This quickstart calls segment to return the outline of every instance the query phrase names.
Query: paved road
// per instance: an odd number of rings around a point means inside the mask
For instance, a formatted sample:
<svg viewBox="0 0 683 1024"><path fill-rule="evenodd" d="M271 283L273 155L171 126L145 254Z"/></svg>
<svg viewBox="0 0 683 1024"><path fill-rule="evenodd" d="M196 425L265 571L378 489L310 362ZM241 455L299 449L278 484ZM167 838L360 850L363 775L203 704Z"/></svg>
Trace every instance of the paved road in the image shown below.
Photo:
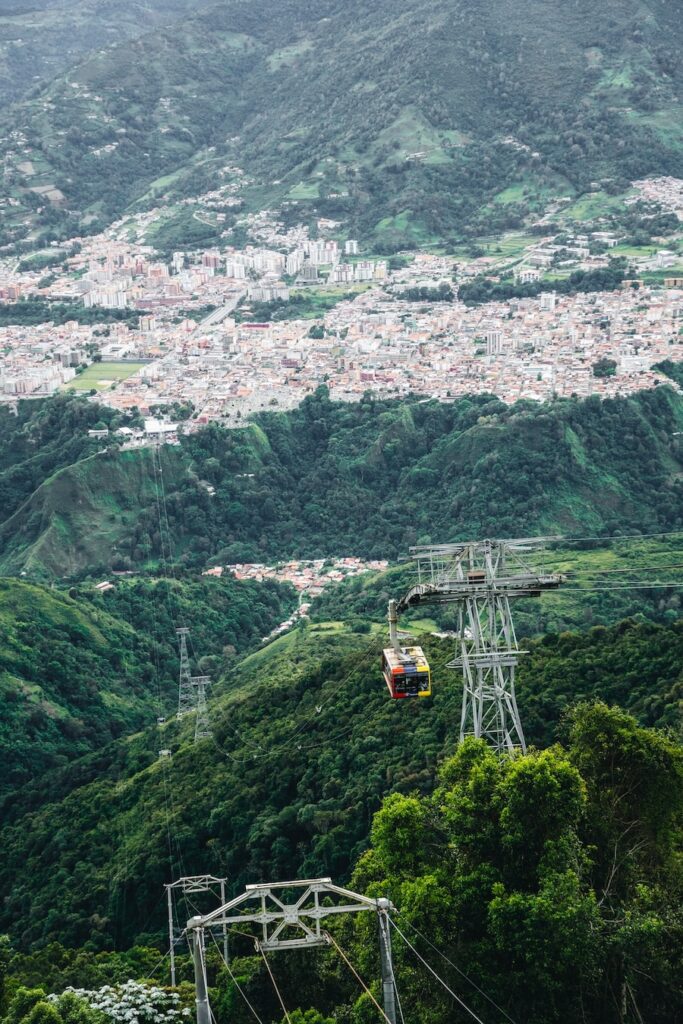
<svg viewBox="0 0 683 1024"><path fill-rule="evenodd" d="M216 309L201 321L198 324L196 330L199 330L214 326L218 324L232 313L246 293L246 289L240 292L226 304Z"/></svg>

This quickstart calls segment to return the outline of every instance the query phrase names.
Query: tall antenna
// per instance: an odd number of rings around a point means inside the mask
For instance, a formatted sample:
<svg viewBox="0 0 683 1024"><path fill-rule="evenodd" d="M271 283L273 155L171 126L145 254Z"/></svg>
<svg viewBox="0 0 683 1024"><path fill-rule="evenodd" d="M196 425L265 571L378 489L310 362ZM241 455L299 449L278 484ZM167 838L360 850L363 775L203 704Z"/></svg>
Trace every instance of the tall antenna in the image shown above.
<svg viewBox="0 0 683 1024"><path fill-rule="evenodd" d="M175 630L180 642L180 661L179 690L177 718L181 718L187 713L194 709L194 689L190 669L190 665L187 648L187 637L190 631L187 627L180 627Z"/></svg>
<svg viewBox="0 0 683 1024"><path fill-rule="evenodd" d="M196 676L191 678L192 685L196 690L196 707L195 742L199 740L212 737L212 732L210 724L208 708L206 697L206 690L210 683L210 676Z"/></svg>
<svg viewBox="0 0 683 1024"><path fill-rule="evenodd" d="M398 604L398 610L422 603L455 603L457 607L457 632L459 652L447 667L461 669L463 677L463 693L459 741L470 735L485 739L500 753L510 752L517 748L527 751L515 693L515 672L521 651L518 646L511 614L510 601L515 598L540 596L542 591L557 588L565 578L561 575L542 573L525 563L524 555L537 549L550 538L533 538L522 540L493 540L412 548L418 567L418 582Z"/></svg>

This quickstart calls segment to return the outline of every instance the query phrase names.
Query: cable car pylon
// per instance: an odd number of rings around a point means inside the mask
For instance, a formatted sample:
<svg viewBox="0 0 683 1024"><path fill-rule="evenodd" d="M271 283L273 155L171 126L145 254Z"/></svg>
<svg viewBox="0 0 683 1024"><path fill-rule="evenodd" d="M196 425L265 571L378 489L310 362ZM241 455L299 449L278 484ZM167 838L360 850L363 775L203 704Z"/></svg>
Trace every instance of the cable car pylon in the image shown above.
<svg viewBox="0 0 683 1024"><path fill-rule="evenodd" d="M510 753L516 749L527 750L515 694L515 671L522 651L518 646L510 606L511 600L522 597L539 597L543 591L555 589L566 579L561 574L545 573L528 564L526 556L556 538L537 537L517 540L489 540L442 545L426 545L409 549L417 564L418 581L402 599L389 604L389 623L391 647L384 651L382 665L386 681L387 667L393 660L410 659L419 648L400 648L397 638L397 620L399 612L423 603L456 605L458 650L447 668L462 670L463 692L459 742L470 735L487 740L498 753Z"/></svg>
<svg viewBox="0 0 683 1024"><path fill-rule="evenodd" d="M370 911L378 914L380 958L382 975L383 1005L380 1009L387 1024L397 1024L396 980L394 971L390 933L387 923L389 912L396 909L389 899L368 897L335 885L330 878L312 879L247 885L244 893L210 913L192 917L187 923L185 933L191 941L195 976L197 1024L212 1024L213 1016L210 1004L206 970L205 933L217 926L239 925L241 930L250 924L257 925L260 933L252 936L257 952L320 947L338 943L321 927L324 920L335 915Z"/></svg>

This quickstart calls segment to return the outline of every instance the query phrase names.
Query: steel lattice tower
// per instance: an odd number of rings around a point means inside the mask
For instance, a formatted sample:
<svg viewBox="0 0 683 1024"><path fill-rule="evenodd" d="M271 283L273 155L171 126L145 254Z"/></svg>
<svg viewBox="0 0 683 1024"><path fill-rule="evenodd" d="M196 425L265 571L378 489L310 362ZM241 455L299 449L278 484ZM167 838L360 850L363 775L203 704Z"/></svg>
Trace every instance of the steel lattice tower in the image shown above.
<svg viewBox="0 0 683 1024"><path fill-rule="evenodd" d="M191 678L192 684L196 691L196 706L195 743L199 740L212 737L212 732L210 724L208 708L206 697L206 690L210 683L210 676L197 676Z"/></svg>
<svg viewBox="0 0 683 1024"><path fill-rule="evenodd" d="M190 631L185 627L180 627L175 630L180 642L180 663L178 704L177 717L180 718L195 708L195 697L187 648L187 637Z"/></svg>
<svg viewBox="0 0 683 1024"><path fill-rule="evenodd" d="M526 746L515 694L515 672L521 652L518 646L509 603L513 598L539 596L542 591L558 587L564 578L560 575L540 572L526 564L524 555L538 548L548 537L523 540L489 540L448 545L411 548L417 561L419 581L398 604L398 610L422 603L455 603L457 607L457 634L459 651L447 667L462 670L463 693L459 741L470 735L485 739L500 753L512 752L516 747L525 752Z"/></svg>

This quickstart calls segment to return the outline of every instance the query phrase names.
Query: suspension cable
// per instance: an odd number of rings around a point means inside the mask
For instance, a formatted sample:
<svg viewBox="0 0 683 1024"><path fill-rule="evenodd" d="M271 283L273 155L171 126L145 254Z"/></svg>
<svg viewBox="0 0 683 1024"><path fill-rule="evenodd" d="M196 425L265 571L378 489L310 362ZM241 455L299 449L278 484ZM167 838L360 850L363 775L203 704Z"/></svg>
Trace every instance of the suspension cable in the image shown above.
<svg viewBox="0 0 683 1024"><path fill-rule="evenodd" d="M211 931L209 931L212 940L218 951L220 958L225 966L233 982L240 993L258 1024L264 1024L235 977L227 960L226 960L220 947Z"/></svg>
<svg viewBox="0 0 683 1024"><path fill-rule="evenodd" d="M266 739L267 750L242 757L236 756L226 749L213 737L214 746L223 755L240 764L248 763L254 760L260 760L268 758L280 753L293 745L296 739L309 724L317 719L322 712L331 702L335 702L341 699L344 687L363 663L376 646L378 637L373 637L367 647L359 653L353 655L353 664L343 679L336 684L329 695L300 721L283 740L272 745L267 745ZM228 723L230 729L235 737L244 740L241 732ZM304 749L308 748L308 743Z"/></svg>
<svg viewBox="0 0 683 1024"><path fill-rule="evenodd" d="M366 984L360 976L344 952L330 932L325 931L324 935L335 947L352 973L371 1000L379 1012L383 1020L388 1024L392 1024L385 1012Z"/></svg>
<svg viewBox="0 0 683 1024"><path fill-rule="evenodd" d="M479 1024L484 1024L480 1017L456 994L427 962L402 932L391 917L387 917L390 923L415 955L433 976L461 1007Z"/></svg>
<svg viewBox="0 0 683 1024"><path fill-rule="evenodd" d="M160 958L155 965L148 973L145 977L145 980L151 980L156 971L162 966L166 959L170 957L171 951L170 947Z"/></svg>
<svg viewBox="0 0 683 1024"><path fill-rule="evenodd" d="M482 989L478 986L476 982L471 978L456 964L452 961L436 946L409 921L402 922L413 931L421 939L450 965L459 974L467 981L499 1012L504 1015L511 1024L516 1024L513 1018Z"/></svg>
<svg viewBox="0 0 683 1024"><path fill-rule="evenodd" d="M270 964L260 943L256 942L257 948L262 957L274 988L284 1013L287 1024L291 1024L291 1020L281 994L274 977Z"/></svg>

